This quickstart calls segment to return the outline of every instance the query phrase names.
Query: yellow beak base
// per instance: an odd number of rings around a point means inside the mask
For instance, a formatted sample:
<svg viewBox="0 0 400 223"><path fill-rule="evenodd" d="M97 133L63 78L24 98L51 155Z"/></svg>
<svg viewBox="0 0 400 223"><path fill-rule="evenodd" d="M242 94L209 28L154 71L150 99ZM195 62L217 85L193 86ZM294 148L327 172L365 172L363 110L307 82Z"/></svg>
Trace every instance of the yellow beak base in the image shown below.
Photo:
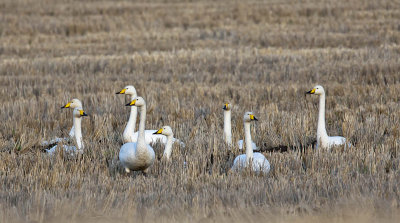
<svg viewBox="0 0 400 223"><path fill-rule="evenodd" d="M62 107L60 108L69 108L71 104L71 102L68 103Z"/></svg>
<svg viewBox="0 0 400 223"><path fill-rule="evenodd" d="M156 132L153 134L162 134L162 130L164 130L162 128L160 129Z"/></svg>

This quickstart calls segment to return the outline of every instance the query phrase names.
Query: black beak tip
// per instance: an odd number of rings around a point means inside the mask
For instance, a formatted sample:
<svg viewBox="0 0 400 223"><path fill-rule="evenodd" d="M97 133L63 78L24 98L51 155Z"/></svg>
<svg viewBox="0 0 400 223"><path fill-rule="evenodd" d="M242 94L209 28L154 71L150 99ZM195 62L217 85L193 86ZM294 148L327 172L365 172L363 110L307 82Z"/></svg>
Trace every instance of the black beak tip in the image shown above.
<svg viewBox="0 0 400 223"><path fill-rule="evenodd" d="M129 103L124 106L130 106L130 103Z"/></svg>
<svg viewBox="0 0 400 223"><path fill-rule="evenodd" d="M157 133L158 132L154 132L153 135L156 135Z"/></svg>
<svg viewBox="0 0 400 223"><path fill-rule="evenodd" d="M253 119L256 121L258 121L258 119L256 118Z"/></svg>
<svg viewBox="0 0 400 223"><path fill-rule="evenodd" d="M84 112L82 116L87 116L89 115L85 113Z"/></svg>
<svg viewBox="0 0 400 223"><path fill-rule="evenodd" d="M65 106L62 106L61 109L65 108Z"/></svg>
<svg viewBox="0 0 400 223"><path fill-rule="evenodd" d="M120 92L116 92L116 94L120 94Z"/></svg>

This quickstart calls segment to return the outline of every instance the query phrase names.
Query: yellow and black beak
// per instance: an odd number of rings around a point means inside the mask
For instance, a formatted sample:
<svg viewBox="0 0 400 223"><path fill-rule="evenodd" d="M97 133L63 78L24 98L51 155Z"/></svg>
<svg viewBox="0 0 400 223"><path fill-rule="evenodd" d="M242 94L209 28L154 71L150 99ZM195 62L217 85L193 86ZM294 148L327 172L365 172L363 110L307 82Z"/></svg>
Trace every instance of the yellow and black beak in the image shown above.
<svg viewBox="0 0 400 223"><path fill-rule="evenodd" d="M258 120L255 116L251 114L250 117L251 120L258 121Z"/></svg>
<svg viewBox="0 0 400 223"><path fill-rule="evenodd" d="M153 133L153 135L156 134L162 134L163 129L162 128L157 131Z"/></svg>
<svg viewBox="0 0 400 223"><path fill-rule="evenodd" d="M134 100L127 104L125 105L128 106L134 106L136 102L136 99L134 99Z"/></svg>
<svg viewBox="0 0 400 223"><path fill-rule="evenodd" d="M60 108L70 108L71 102L70 102L65 105Z"/></svg>
<svg viewBox="0 0 400 223"><path fill-rule="evenodd" d="M115 94L125 94L126 89L125 88L120 91Z"/></svg>
<svg viewBox="0 0 400 223"><path fill-rule="evenodd" d="M227 102L226 105L225 103L223 109L226 110L227 110L229 105L228 104Z"/></svg>
<svg viewBox="0 0 400 223"><path fill-rule="evenodd" d="M79 110L80 114L80 116L89 116L83 111L85 110Z"/></svg>
<svg viewBox="0 0 400 223"><path fill-rule="evenodd" d="M311 90L307 92L305 93L307 94L315 94L315 88Z"/></svg>

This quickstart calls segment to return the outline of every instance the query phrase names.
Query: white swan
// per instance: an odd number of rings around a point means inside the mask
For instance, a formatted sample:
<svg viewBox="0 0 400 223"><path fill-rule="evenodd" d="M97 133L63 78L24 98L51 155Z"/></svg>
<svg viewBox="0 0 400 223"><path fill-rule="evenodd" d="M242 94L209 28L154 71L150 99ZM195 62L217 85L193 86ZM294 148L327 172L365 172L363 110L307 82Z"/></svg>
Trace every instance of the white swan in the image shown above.
<svg viewBox="0 0 400 223"><path fill-rule="evenodd" d="M74 127L73 125L69 133L69 137L62 137L64 138L57 137L48 141L42 141L41 145L44 146L48 146L54 144L56 144L63 141L68 141L69 139L74 137L74 132L75 134ZM79 107L82 108L82 102L78 99L74 98L76 99L72 99L72 101L67 103L67 104L61 107L62 109L65 108L72 108L74 109Z"/></svg>
<svg viewBox="0 0 400 223"><path fill-rule="evenodd" d="M232 137L231 118L231 111L232 105L229 103L225 103L223 108L224 110L224 134L226 145L227 143L230 147L232 144ZM241 150L244 149L243 148L243 140L236 141L240 151ZM254 151L258 151L259 150L254 142L252 140L252 147Z"/></svg>
<svg viewBox="0 0 400 223"><path fill-rule="evenodd" d="M146 109L146 103L142 97L138 97L129 103L128 102L127 106L134 106L140 108L140 114L139 131L138 142L130 142L123 144L120 150L119 155L119 159L125 170L128 174L131 170L135 171L142 170L143 172L147 172L147 169L153 164L155 159L155 155L154 151L152 147L146 143L145 136L146 138L145 131Z"/></svg>
<svg viewBox="0 0 400 223"><path fill-rule="evenodd" d="M137 117L137 108L136 106L132 106L128 122L123 133L123 137L124 143L131 142L137 142L138 138L138 132L135 132L135 128ZM163 135L153 135L153 133L158 130L145 130L145 135L146 143L148 144L155 143L159 141L164 144L168 143L167 142L167 137ZM131 100L133 100L137 97L137 93L135 88L133 86L129 85L125 87L120 91L115 94L124 94L129 95L131 96ZM183 147L184 143L178 140ZM174 142L178 139L173 138L173 142Z"/></svg>
<svg viewBox="0 0 400 223"><path fill-rule="evenodd" d="M246 154L243 154L236 157L233 164L232 170L237 171L237 170L241 170L245 168L249 165L251 165L251 170L257 173L261 173L266 174L270 171L270 164L263 154L259 153L254 153L252 149L249 145L251 145L251 140L250 125L251 121L257 121L257 119L252 112L246 112L243 118L244 124L246 148Z"/></svg>
<svg viewBox="0 0 400 223"><path fill-rule="evenodd" d="M344 137L338 136L328 136L325 125L325 102L326 98L325 91L323 87L319 85L317 85L311 90L305 93L308 94L314 94L319 95L319 114L317 132L317 146L316 148L322 147L323 148L329 148L346 144L346 140ZM347 146L351 146L350 142Z"/></svg>
<svg viewBox="0 0 400 223"><path fill-rule="evenodd" d="M169 160L171 156L172 152L173 136L173 132L171 127L169 126L164 126L157 131L152 134L161 134L166 136L167 138L167 143L166 143L163 155L163 159L165 156L165 159Z"/></svg>
<svg viewBox="0 0 400 223"><path fill-rule="evenodd" d="M73 110L73 119L74 133L74 137L76 144L77 148L74 146L63 145L63 149L67 152L78 152L82 153L84 148L84 145L82 141L81 121L81 117L83 116L87 116L87 115L81 107L78 107ZM46 150L46 152L52 154L57 150L58 146L59 145L56 145L51 148Z"/></svg>

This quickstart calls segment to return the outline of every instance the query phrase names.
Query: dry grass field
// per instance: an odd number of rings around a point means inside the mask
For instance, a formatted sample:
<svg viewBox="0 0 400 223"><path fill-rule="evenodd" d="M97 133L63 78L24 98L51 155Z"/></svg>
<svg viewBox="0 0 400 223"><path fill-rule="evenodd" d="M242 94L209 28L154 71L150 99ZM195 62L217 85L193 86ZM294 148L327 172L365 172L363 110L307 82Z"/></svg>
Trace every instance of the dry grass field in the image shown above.
<svg viewBox="0 0 400 223"><path fill-rule="evenodd" d="M186 1L154 0L150 1L2 0L0 4L0 159L0 222L282 222L400 222L400 1L346 0ZM139 173L125 174L118 164L118 153L122 143L122 135L130 110L124 106L128 99L114 93L131 83L147 101L147 129L156 129L164 125L171 125L177 137L187 143L185 148L174 145L171 163L156 160L147 177ZM229 154L223 139L223 105L226 101L234 104L232 121L234 141L243 138L242 117L245 111L254 111L259 120L252 128L253 138L274 168L268 176L257 176L251 173L233 174L228 172L238 151ZM72 110L59 108L73 98L81 99L89 116L82 119L85 154L74 157L59 152L52 158L42 152L40 141L58 136L67 136L72 124ZM304 92L311 89L315 84L322 84L327 92L326 118L328 135L342 135L351 140L354 146L350 149L314 150L309 142L316 138L318 96L305 96ZM163 147L155 144L156 155L161 156ZM283 147L290 147L287 152L271 150ZM185 160L188 168L182 168Z"/></svg>

